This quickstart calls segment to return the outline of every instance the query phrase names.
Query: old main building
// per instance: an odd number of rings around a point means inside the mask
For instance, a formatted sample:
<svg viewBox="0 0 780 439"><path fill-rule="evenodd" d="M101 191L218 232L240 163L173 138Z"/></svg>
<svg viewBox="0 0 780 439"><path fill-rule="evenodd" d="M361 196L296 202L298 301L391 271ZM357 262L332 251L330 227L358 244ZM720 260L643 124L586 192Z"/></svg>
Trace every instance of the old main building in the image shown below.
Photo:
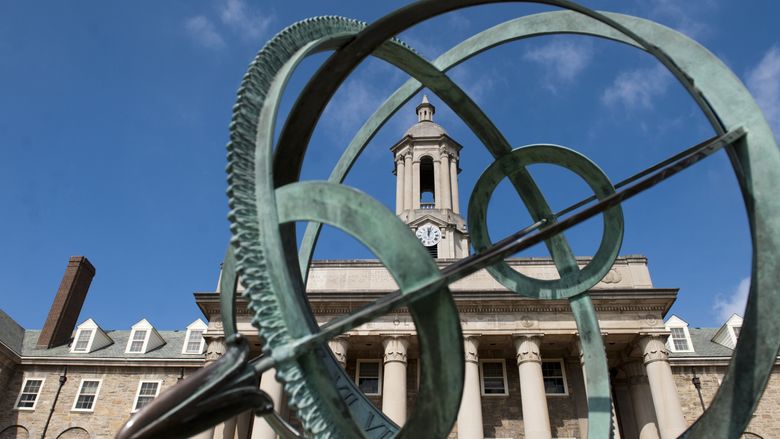
<svg viewBox="0 0 780 439"><path fill-rule="evenodd" d="M177 331L159 331L140 316L137 324L127 330L105 330L97 324L101 316L82 316L76 324L94 269L85 258L72 258L43 330L24 329L0 311L0 438L110 438L133 412L202 365L217 358L224 350L217 291L194 294L207 323L194 318L192 324ZM567 301L537 301L510 293L483 270L450 286L461 316L465 347L466 378L460 414L452 436L464 439L501 438L583 438L586 432L587 412L582 363L575 324ZM678 316L667 316L678 290L654 287L645 257L637 256L619 257L607 275L590 291L600 322L610 366L617 434L622 438L669 438L677 436L700 415L715 394L727 367L743 321L735 315L719 328L692 328ZM433 121L435 107L425 99L417 108L418 120L391 149L395 159L397 216L407 223L442 268L469 253L468 237L459 204L458 178L460 145ZM419 354L413 325L407 313L398 312L353 330L329 343L337 358L367 396L395 422L402 424L416 402ZM314 261L307 287L312 308L320 323L348 313L397 287L386 270L374 260ZM776 370L745 437L780 438L780 384ZM246 413L201 434L200 438L274 438L264 421ZM520 272L539 279L557 278L556 268L549 259L513 259L509 264ZM287 418L281 387L267 371L261 384ZM239 330L251 339L257 355L261 350L247 312L239 313Z"/></svg>

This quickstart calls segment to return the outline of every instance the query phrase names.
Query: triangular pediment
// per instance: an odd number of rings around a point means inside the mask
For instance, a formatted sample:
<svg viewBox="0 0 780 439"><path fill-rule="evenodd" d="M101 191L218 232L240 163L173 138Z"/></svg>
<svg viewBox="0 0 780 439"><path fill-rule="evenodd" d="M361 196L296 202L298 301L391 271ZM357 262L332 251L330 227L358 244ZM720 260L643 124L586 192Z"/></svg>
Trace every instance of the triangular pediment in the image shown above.
<svg viewBox="0 0 780 439"><path fill-rule="evenodd" d="M448 223L444 220L435 216L426 214L408 223L409 227L415 228L421 225L426 223L430 223L435 225L441 228L448 226Z"/></svg>

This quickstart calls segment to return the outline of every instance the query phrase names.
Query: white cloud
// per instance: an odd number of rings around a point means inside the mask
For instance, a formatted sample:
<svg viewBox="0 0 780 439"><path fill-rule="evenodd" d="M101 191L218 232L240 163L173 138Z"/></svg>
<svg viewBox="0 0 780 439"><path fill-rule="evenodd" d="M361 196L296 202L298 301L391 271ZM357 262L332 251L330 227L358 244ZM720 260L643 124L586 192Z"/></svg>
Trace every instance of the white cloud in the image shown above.
<svg viewBox="0 0 780 439"><path fill-rule="evenodd" d="M359 77L354 77L347 80L333 97L323 113L321 125L329 127L328 133L338 138L345 136L350 140L360 127L376 109L381 103L380 92L367 81Z"/></svg>
<svg viewBox="0 0 780 439"><path fill-rule="evenodd" d="M265 35L274 19L273 14L263 14L250 8L243 0L226 0L218 5L219 20L214 21L205 15L191 17L185 20L185 28L195 41L205 47L215 49L219 49L226 46L224 35L227 32L234 33L247 40L257 40Z"/></svg>
<svg viewBox="0 0 780 439"><path fill-rule="evenodd" d="M486 100L489 94L494 88L498 79L495 72L491 72L481 69L476 75L469 65L462 65L453 70L449 75L452 80L461 87L466 94L476 103L481 106L486 105Z"/></svg>
<svg viewBox="0 0 780 439"><path fill-rule="evenodd" d="M716 296L713 308L714 312L717 314L720 321L726 321L733 314L744 315L747 300L750 287L750 276L741 280L736 288L731 293L726 296L720 294Z"/></svg>
<svg viewBox="0 0 780 439"><path fill-rule="evenodd" d="M471 21L466 16L466 15L458 12L454 12L447 15L448 26L452 29L462 31L468 30L471 26Z"/></svg>
<svg viewBox="0 0 780 439"><path fill-rule="evenodd" d="M262 14L252 10L241 0L227 0L221 9L220 14L220 19L224 25L230 27L244 37L248 39L256 39L262 37L266 32L274 19L273 14Z"/></svg>
<svg viewBox="0 0 780 439"><path fill-rule="evenodd" d="M629 109L644 108L648 109L653 107L653 99L663 94L671 82L671 74L660 64L650 68L644 68L621 72L613 82L603 93L601 98L603 103L609 106L622 105Z"/></svg>
<svg viewBox="0 0 780 439"><path fill-rule="evenodd" d="M682 2L678 0L652 0L641 3L650 10L647 13L650 17L663 23L695 39L700 39L712 32L711 28L703 22L697 20L692 17L701 17L704 13L717 8L717 3L711 0L691 2Z"/></svg>
<svg viewBox="0 0 780 439"><path fill-rule="evenodd" d="M747 85L774 132L776 138L780 137L780 47L773 45L766 53L759 63L752 69L750 69L747 75Z"/></svg>
<svg viewBox="0 0 780 439"><path fill-rule="evenodd" d="M554 40L530 50L523 55L523 59L533 62L542 66L546 73L543 85L553 93L557 92L558 85L571 83L590 63L593 57L593 47L590 41Z"/></svg>
<svg viewBox="0 0 780 439"><path fill-rule="evenodd" d="M197 42L207 48L218 49L225 46L224 40L217 30L212 22L206 17L201 15L201 16L190 17L185 22L185 29L195 40Z"/></svg>

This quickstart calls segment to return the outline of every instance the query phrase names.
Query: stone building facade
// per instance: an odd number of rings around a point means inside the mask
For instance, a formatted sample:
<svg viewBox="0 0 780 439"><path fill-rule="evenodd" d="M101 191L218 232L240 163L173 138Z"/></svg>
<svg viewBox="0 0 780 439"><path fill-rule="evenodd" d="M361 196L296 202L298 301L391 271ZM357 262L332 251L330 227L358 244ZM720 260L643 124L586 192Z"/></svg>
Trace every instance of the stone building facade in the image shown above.
<svg viewBox="0 0 780 439"><path fill-rule="evenodd" d="M0 313L0 439L35 437L112 437L142 400L147 401L225 352L218 291L195 293L195 300L207 322L197 321L182 331L158 331L143 319L127 331L104 331L90 318L74 326L94 269L78 257L71 261L43 331L21 329L8 315ZM509 438L585 438L587 427L585 375L576 326L567 301L537 301L509 292L484 270L450 285L463 327L466 374L461 410L450 437L462 439ZM743 322L735 315L719 328L694 328L669 312L677 296L677 289L654 286L645 256L629 255L619 257L607 275L589 291L598 315L611 374L616 437L630 439L673 438L686 429L710 403L727 368ZM442 268L467 255L469 238L459 208L458 181L461 146L433 121L435 107L425 98L417 108L418 122L391 148L397 181L396 214L405 221ZM419 348L410 314L403 309L366 324L329 342L338 361L375 406L401 425L417 404L420 363ZM319 324L347 314L398 288L383 266L376 260L323 260L313 262L306 284L311 307ZM780 438L780 371L776 370L744 438ZM272 439L276 436L263 419L245 413L197 436L201 439ZM550 259L508 259L510 268L537 279L556 279L558 272ZM282 388L270 370L261 378L261 388L271 395L281 416L295 425L295 416L286 409ZM248 338L254 355L261 355L261 346L242 298L237 307L238 330ZM588 264L589 258L579 258L580 265Z"/></svg>
<svg viewBox="0 0 780 439"><path fill-rule="evenodd" d="M88 270L94 275L94 269L84 257L73 257L69 263L48 318L42 330L25 329L0 310L0 438L111 438L138 408L204 365L205 342L202 335L206 328L206 323L199 319L180 331L158 331L144 318L127 330L104 330L91 318L76 326L66 326L63 322L76 321L90 282L79 279L78 271Z"/></svg>

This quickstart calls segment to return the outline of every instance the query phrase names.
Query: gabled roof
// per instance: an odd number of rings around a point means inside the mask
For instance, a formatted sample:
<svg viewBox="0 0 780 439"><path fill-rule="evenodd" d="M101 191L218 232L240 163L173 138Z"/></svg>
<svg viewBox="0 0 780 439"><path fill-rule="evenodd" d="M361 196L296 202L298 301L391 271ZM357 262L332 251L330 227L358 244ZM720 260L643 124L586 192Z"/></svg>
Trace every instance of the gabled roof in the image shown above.
<svg viewBox="0 0 780 439"><path fill-rule="evenodd" d="M742 317L736 314L733 314L718 330L713 337L712 341L728 348L734 349L736 345L736 338L731 328L736 327L741 327L743 322Z"/></svg>
<svg viewBox="0 0 780 439"><path fill-rule="evenodd" d="M87 347L87 353L103 348L114 343L114 342L98 324L91 318L78 325L76 331L76 335L81 330L85 329L94 331L90 342ZM75 340L71 344L71 351L73 351ZM86 352L77 352L82 354Z"/></svg>
<svg viewBox="0 0 780 439"><path fill-rule="evenodd" d="M440 227L445 227L449 224L445 221L432 215L426 214L408 223L409 227L415 227L428 222L432 223Z"/></svg>
<svg viewBox="0 0 780 439"><path fill-rule="evenodd" d="M185 338L186 331L157 331L165 343L160 347L142 354L126 354L125 349L130 338L131 330L108 330L104 332L115 342L111 345L86 353L71 353L69 346L65 345L48 349L35 347L41 330L25 330L21 351L22 357L57 357L75 359L101 358L108 359L193 359L193 354L183 355L182 348Z"/></svg>
<svg viewBox="0 0 780 439"><path fill-rule="evenodd" d="M734 352L730 349L711 340L713 339L719 328L700 328L688 327L694 350L693 352L670 352L671 358L694 357L731 357Z"/></svg>
<svg viewBox="0 0 780 439"><path fill-rule="evenodd" d="M0 344L2 344L18 355L21 355L25 329L12 318L2 310L0 310Z"/></svg>

